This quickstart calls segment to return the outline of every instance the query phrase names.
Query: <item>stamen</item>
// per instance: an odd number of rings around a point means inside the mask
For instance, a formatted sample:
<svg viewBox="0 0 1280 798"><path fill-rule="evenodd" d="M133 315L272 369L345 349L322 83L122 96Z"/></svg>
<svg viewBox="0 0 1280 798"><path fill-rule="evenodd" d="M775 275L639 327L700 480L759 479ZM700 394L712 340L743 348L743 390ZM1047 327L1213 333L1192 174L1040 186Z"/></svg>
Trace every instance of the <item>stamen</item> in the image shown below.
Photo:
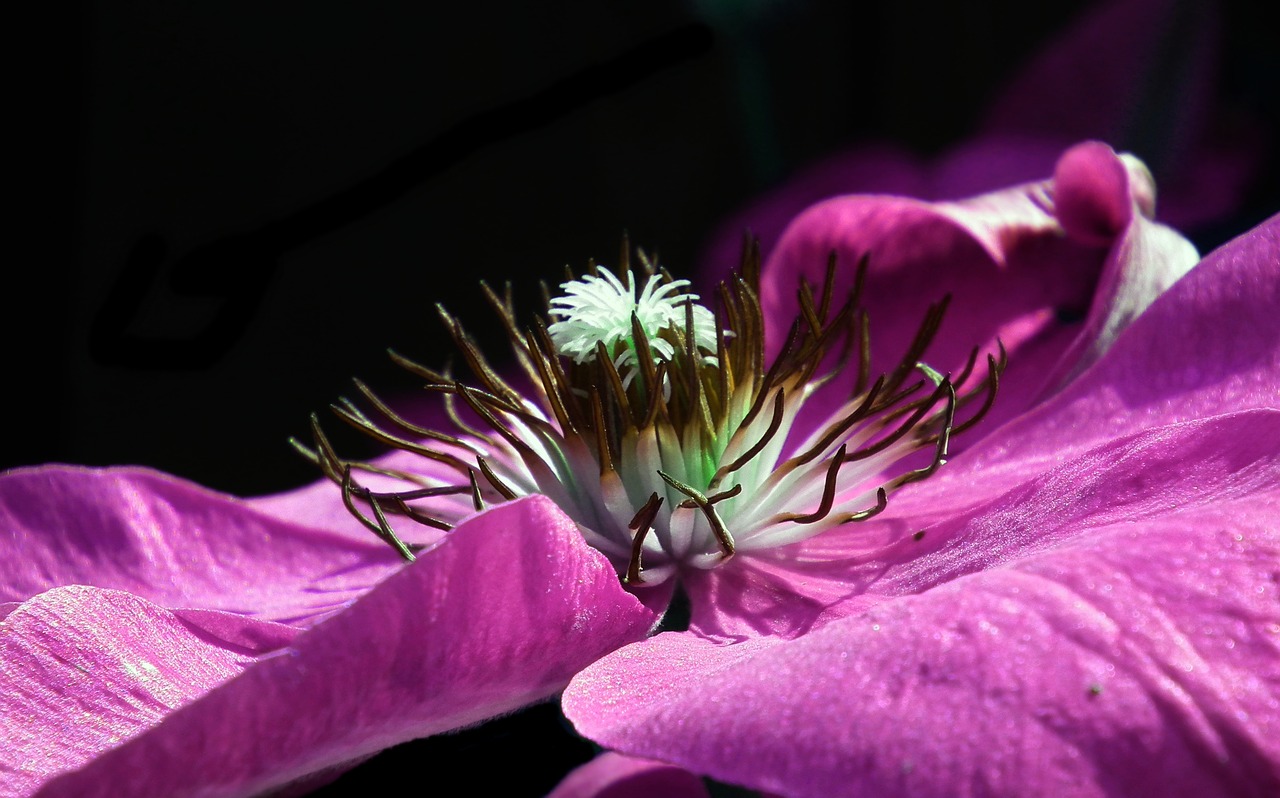
<svg viewBox="0 0 1280 798"><path fill-rule="evenodd" d="M474 471L468 471L468 477L474 510L479 512L485 509L485 504L481 494L479 486Z"/></svg>
<svg viewBox="0 0 1280 798"><path fill-rule="evenodd" d="M367 488L357 488L353 486L350 466L345 466L342 477L342 497L347 510L378 536L393 546L407 562L412 562L416 559L414 555L392 529L386 519L376 498L375 499ZM358 490L362 497L372 508L377 521L371 521L356 509L351 497Z"/></svg>
<svg viewBox="0 0 1280 798"><path fill-rule="evenodd" d="M847 449L847 444L843 444L831 460L827 471L822 498L819 507L813 513L806 515L784 514L777 518L781 521L789 521L800 524L810 524L821 520L826 517L832 508L839 474L839 469L844 460Z"/></svg>
<svg viewBox="0 0 1280 798"><path fill-rule="evenodd" d="M982 405L974 416L959 425L952 430L952 435L957 435L970 429L986 416L993 405L999 385L999 378L1007 362L1007 354L1002 343L997 341L1000 352L999 362L993 355L988 355L988 376L986 382L987 388Z"/></svg>
<svg viewBox="0 0 1280 798"><path fill-rule="evenodd" d="M477 463L480 470L488 482L507 500L518 498L519 494L509 486L497 475L484 457L477 456Z"/></svg>
<svg viewBox="0 0 1280 798"><path fill-rule="evenodd" d="M780 428L783 419L785 390L779 389L775 395L772 418L766 431L755 444L733 461L717 470L710 483L713 488L726 476L740 469L758 455L773 438Z"/></svg>
<svg viewBox="0 0 1280 798"><path fill-rule="evenodd" d="M949 394L954 395L954 391L949 381L944 379L942 383L930 396L927 402L922 403L918 410L914 413L893 432L866 448L857 450L845 459L849 462L860 460L882 452L904 436L919 423L937 401L944 395Z"/></svg>
<svg viewBox="0 0 1280 798"><path fill-rule="evenodd" d="M341 460L312 415L313 446L290 442L339 486L351 514L408 560L419 545L403 543L387 521L388 513L446 532L474 511L534 493L546 495L576 522L585 540L610 558L628 586L650 585L689 568L717 568L736 554L794 543L842 524L870 519L887 508L889 491L932 475L945 463L951 437L973 427L991 409L1007 354L988 355L986 378L972 379L981 350L973 349L955 380L923 364L926 350L939 332L949 297L929 307L902 359L884 374L872 374L868 310L861 306L869 257L860 257L848 296L837 297L838 257L831 253L820 285L802 281L795 294L798 313L773 361L765 361L764 318L758 297L759 249L753 242L744 248L742 274L719 286L714 314L644 251L633 270L626 242L617 273L591 262L580 280L568 268L560 297L544 291L546 313L523 326L517 317L510 283L501 292L481 286L534 393L527 400L488 361L457 318L440 308L440 317L473 376L469 383L389 351L391 358L444 400L452 429L445 433L411 422L357 379L361 405L341 397L332 408L341 419L373 439L437 463L420 474ZM852 368L853 395L801 444L788 451L790 428L816 389ZM934 449L928 466L887 477L894 461L927 445ZM374 492L353 478L356 469L397 481L405 488ZM978 407L971 417L957 425L956 414L971 403ZM925 377L906 384L913 370Z"/></svg>
<svg viewBox="0 0 1280 798"><path fill-rule="evenodd" d="M628 527L634 534L629 562L626 574L623 581L628 584L640 584L644 581L641 577L641 558L644 540L651 527L664 500L654 491L646 502L630 521Z"/></svg>
<svg viewBox="0 0 1280 798"><path fill-rule="evenodd" d="M735 544L733 539L713 506L713 502L697 490L662 471L658 471L658 475L673 488L689 497L699 509L701 509L722 549L724 560L732 557L735 552ZM738 495L727 492L716 497L716 501Z"/></svg>
<svg viewBox="0 0 1280 798"><path fill-rule="evenodd" d="M845 517L842 521L842 523L862 522L877 515L885 510L888 504L887 497L888 495L885 487L881 487L877 489L877 500L876 505L866 510L851 514Z"/></svg>

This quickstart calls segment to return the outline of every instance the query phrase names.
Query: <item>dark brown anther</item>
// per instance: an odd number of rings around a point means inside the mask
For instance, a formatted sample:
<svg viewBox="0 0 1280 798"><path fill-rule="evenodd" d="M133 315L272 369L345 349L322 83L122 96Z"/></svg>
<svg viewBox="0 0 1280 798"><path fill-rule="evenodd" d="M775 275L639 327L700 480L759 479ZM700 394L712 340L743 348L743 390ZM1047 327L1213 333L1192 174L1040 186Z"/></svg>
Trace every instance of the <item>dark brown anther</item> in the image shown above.
<svg viewBox="0 0 1280 798"><path fill-rule="evenodd" d="M954 419L957 402L956 395L954 388L948 381L944 381L943 385L947 390L947 402L942 421L942 426L936 436L934 457L927 467L909 472L894 479L890 484L895 487L924 479L936 472L945 463L950 436L953 432Z"/></svg>
<svg viewBox="0 0 1280 798"><path fill-rule="evenodd" d="M729 353L725 331L728 327L721 315L717 314L717 325L716 334L718 367L716 371L718 380L719 398L719 411L724 412L730 402L734 386L734 371Z"/></svg>
<svg viewBox="0 0 1280 798"><path fill-rule="evenodd" d="M348 464L343 470L341 482L343 502L347 510L380 538L392 545L406 562L412 562L417 558L392 530L385 517L378 503L366 488L359 487L354 484L351 475L351 469ZM358 493L372 507L377 521L370 520L359 511L352 500L352 493Z"/></svg>
<svg viewBox="0 0 1280 798"><path fill-rule="evenodd" d="M664 500L654 491L647 501L630 521L629 528L634 534L628 567L623 579L623 584L643 584L641 573L642 568L641 561L644 540L650 530Z"/></svg>
<svg viewBox="0 0 1280 798"><path fill-rule="evenodd" d="M971 350L966 360L965 365L953 381L953 384L957 386L964 386L974 370L980 350L980 348L975 346Z"/></svg>
<svg viewBox="0 0 1280 798"><path fill-rule="evenodd" d="M801 333L800 319L792 323L781 352L759 382L756 397L751 407L743 420L743 424L749 424L759 412L775 384L779 381L788 361L795 355Z"/></svg>
<svg viewBox="0 0 1280 798"><path fill-rule="evenodd" d="M437 303L437 311L456 346L462 353L469 367L484 388L507 408L516 409L522 407L522 399L518 392L511 388L487 362L480 350L463 329L460 323L441 305Z"/></svg>
<svg viewBox="0 0 1280 798"><path fill-rule="evenodd" d="M363 493L367 493L369 498L379 500L392 500L411 501L423 498L465 494L469 492L469 488L465 486L449 486L429 487L407 491L385 492L374 492L367 489L362 489ZM350 469L359 464L347 464L346 468Z"/></svg>
<svg viewBox="0 0 1280 798"><path fill-rule="evenodd" d="M636 366L641 383L647 396L660 395L662 390L661 382L657 381L657 367L653 361L651 344L637 315L633 312L631 316L632 342L637 358Z"/></svg>
<svg viewBox="0 0 1280 798"><path fill-rule="evenodd" d="M869 334L869 317L867 311L859 310L852 318L851 323L854 327L858 354L858 366L852 396L857 396L865 390L870 373L871 365L871 358Z"/></svg>
<svg viewBox="0 0 1280 798"><path fill-rule="evenodd" d="M658 475L669 485L674 489L690 498L703 513L712 529L723 552L723 560L730 558L735 552L735 544L731 535L716 511L711 501L698 490L678 480L662 471L657 471Z"/></svg>
<svg viewBox="0 0 1280 798"><path fill-rule="evenodd" d="M909 374L916 368L916 364L922 359L926 350L936 335L951 298L949 293L940 301L929 307L916 334L899 364L887 380L886 385L889 392L896 391Z"/></svg>
<svg viewBox="0 0 1280 798"><path fill-rule="evenodd" d="M818 317L824 324L827 320L833 298L838 254L833 249L828 256L824 277L822 293L818 310ZM851 300L856 301L856 297L851 297Z"/></svg>
<svg viewBox="0 0 1280 798"><path fill-rule="evenodd" d="M615 470L614 464L616 453L612 451L604 414L604 407L599 389L593 386L590 391L590 396L593 414L597 463L600 476Z"/></svg>
<svg viewBox="0 0 1280 798"><path fill-rule="evenodd" d="M951 435L957 435L970 429L986 416L993 405L999 386L999 380L1003 367L994 356L988 354L988 375L985 385L986 389L983 403L976 413L967 420L957 426L951 431ZM1005 356L1003 347L1001 344L1001 361Z"/></svg>
<svg viewBox="0 0 1280 798"><path fill-rule="evenodd" d="M744 234L744 244L740 263L739 274L754 291L758 286L761 263L761 253L759 240L747 230Z"/></svg>
<svg viewBox="0 0 1280 798"><path fill-rule="evenodd" d="M331 405L331 410L340 418L355 428L376 440L396 448L416 454L448 465L456 469L463 470L470 467L455 455L439 452L431 448L388 433L375 425L348 401L343 406Z"/></svg>
<svg viewBox="0 0 1280 798"><path fill-rule="evenodd" d="M484 420L495 431L523 455L536 456L528 444L517 436L487 407L482 393L459 383L455 383L454 392L467 404L469 408Z"/></svg>
<svg viewBox="0 0 1280 798"><path fill-rule="evenodd" d="M702 392L702 381L700 375L701 358L697 350L694 323L693 302L686 302L684 306L685 311L684 338L683 345L684 362L682 370L688 393L688 400L691 406L697 405L703 401Z"/></svg>
<svg viewBox="0 0 1280 798"><path fill-rule="evenodd" d="M620 247L617 271L617 275L619 279L624 281L631 268L631 246L628 232L625 229L622 233Z"/></svg>
<svg viewBox="0 0 1280 798"><path fill-rule="evenodd" d="M463 442L455 436L445 434L438 431L422 427L406 420L378 398L367 385L357 379L353 379L353 383L366 399L384 416L396 426L412 434L437 441L462 446Z"/></svg>
<svg viewBox="0 0 1280 798"><path fill-rule="evenodd" d="M477 464L483 475L490 484L504 499L511 500L517 498L518 494L505 483L492 469L485 457L477 456Z"/></svg>
<svg viewBox="0 0 1280 798"><path fill-rule="evenodd" d="M474 511L478 512L485 509L485 503L481 494L480 487L476 478L474 470L468 470L468 478Z"/></svg>
<svg viewBox="0 0 1280 798"><path fill-rule="evenodd" d="M887 507L888 503L888 497L887 490L883 487L877 488L877 502L875 506L849 515L841 520L841 523L851 523L864 521L877 515L884 511Z"/></svg>
<svg viewBox="0 0 1280 798"><path fill-rule="evenodd" d="M641 429L646 429L654 426L656 419L666 411L666 405L663 399L661 387L667 379L668 367L666 362L661 362L657 368L654 377L654 382L659 390L649 392L647 407L643 421L640 425Z"/></svg>
<svg viewBox="0 0 1280 798"><path fill-rule="evenodd" d="M823 328L823 323L814 304L814 299L811 287L806 279L802 278L797 294L797 300L801 310L801 314L809 331L808 335L813 342L817 341Z"/></svg>
<svg viewBox="0 0 1280 798"><path fill-rule="evenodd" d="M565 434L577 434L577 423L566 403L558 379L557 372L543 351L533 345L534 331L527 331L526 336L531 362L535 369L537 375L533 382L542 386L540 393L548 410L556 419Z"/></svg>
<svg viewBox="0 0 1280 798"><path fill-rule="evenodd" d="M885 379L882 374L866 395L860 405L827 430L817 443L804 452L789 459L781 468L789 469L806 464L818 456L855 424L871 415L875 411L877 398L881 391Z"/></svg>
<svg viewBox="0 0 1280 798"><path fill-rule="evenodd" d="M399 497L392 498L399 512L409 518L422 525L446 531L452 531L454 525L432 517L412 507ZM423 547L419 546L415 549L415 544L408 544L411 550L416 550Z"/></svg>
<svg viewBox="0 0 1280 798"><path fill-rule="evenodd" d="M588 417L573 389L573 384L564 363L561 359L542 319L535 319L531 344L536 344L536 350L540 355L541 361L547 366L557 399L563 406L575 426Z"/></svg>
<svg viewBox="0 0 1280 798"><path fill-rule="evenodd" d="M760 453L779 430L784 416L785 400L785 393L782 388L776 392L773 404L773 414L768 428L756 443L732 462L719 468L710 482L710 487L715 487L728 475L740 469Z"/></svg>
<svg viewBox="0 0 1280 798"><path fill-rule="evenodd" d="M705 497L704 503L707 505L713 505L725 500L735 497L741 494L743 489L741 484L735 484L734 486L726 490ZM684 508L689 509L702 506L696 499L686 499L677 506Z"/></svg>
<svg viewBox="0 0 1280 798"><path fill-rule="evenodd" d="M788 514L783 516L778 520L787 520L800 524L810 524L821 520L827 516L833 506L840 467L844 460L847 449L847 444L843 444L837 451L830 461L825 479L824 488L819 507L812 513L804 515Z"/></svg>
<svg viewBox="0 0 1280 798"><path fill-rule="evenodd" d="M859 258L855 269L853 286L847 303L854 308L860 304L865 284L865 279L869 268L870 252L865 252Z"/></svg>
<svg viewBox="0 0 1280 798"><path fill-rule="evenodd" d="M603 342L597 341L596 348L597 363L605 375L610 393L610 401L616 404L619 410L619 415L635 428L639 422L634 416L626 390L621 376L608 354ZM621 435L621 429L617 432Z"/></svg>
<svg viewBox="0 0 1280 798"><path fill-rule="evenodd" d="M929 396L927 401L921 403L916 411L894 431L867 448L858 450L847 456L846 462L860 460L879 453L898 441L917 425L939 399L947 395L954 396L954 389L948 380L944 379L935 391Z"/></svg>

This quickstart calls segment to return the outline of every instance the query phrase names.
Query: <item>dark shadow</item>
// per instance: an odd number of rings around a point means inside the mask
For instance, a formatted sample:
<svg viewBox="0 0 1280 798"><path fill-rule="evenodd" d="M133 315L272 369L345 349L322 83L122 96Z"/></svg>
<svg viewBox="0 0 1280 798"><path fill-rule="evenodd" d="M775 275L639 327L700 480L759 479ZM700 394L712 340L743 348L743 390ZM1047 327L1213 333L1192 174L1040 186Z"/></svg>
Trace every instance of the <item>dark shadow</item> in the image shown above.
<svg viewBox="0 0 1280 798"><path fill-rule="evenodd" d="M708 26L692 23L661 35L603 63L592 65L530 96L484 111L464 120L355 185L251 231L218 239L181 256L170 267L166 286L162 277L169 254L165 241L158 235L143 236L134 246L92 324L89 341L92 358L104 365L166 370L207 368L220 360L238 340L257 311L282 255L354 222L402 198L413 189L483 149L542 128L601 99L615 95L667 69L709 53L714 39ZM212 298L221 301L211 320L186 337L156 337L130 332L131 325L140 318L147 295L160 285L179 296Z"/></svg>

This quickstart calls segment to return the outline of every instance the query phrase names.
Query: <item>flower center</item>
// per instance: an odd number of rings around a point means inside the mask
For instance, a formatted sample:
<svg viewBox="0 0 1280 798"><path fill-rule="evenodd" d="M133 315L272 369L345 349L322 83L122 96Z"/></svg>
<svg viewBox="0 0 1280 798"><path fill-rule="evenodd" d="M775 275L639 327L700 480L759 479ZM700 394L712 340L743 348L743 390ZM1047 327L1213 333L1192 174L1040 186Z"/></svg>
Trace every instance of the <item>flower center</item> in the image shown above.
<svg viewBox="0 0 1280 798"><path fill-rule="evenodd" d="M359 382L357 387L387 421L377 424L349 400L334 408L339 417L381 441L423 457L421 472L396 471L339 458L313 418L314 448L294 443L341 487L347 507L359 520L411 560L413 550L393 531L387 516L399 516L444 531L487 504L544 493L575 521L587 541L609 557L627 584L660 583L685 568L715 568L736 555L786 546L842 524L863 521L884 510L893 489L933 474L945 461L949 437L973 425L992 404L1004 358L987 357L987 377L972 381L978 349L955 380L920 363L945 313L946 299L930 307L900 364L871 379L867 312L860 304L866 260L859 264L853 290L836 304L834 253L820 293L804 282L798 289L800 312L779 355L766 366L763 317L758 301L758 250L750 248L740 274L721 286L715 313L698 303L686 280L674 280L640 253L643 287L637 296L635 275L625 254L617 275L600 269L562 284L562 294L550 300L547 316L521 329L511 297L485 289L512 342L515 357L532 389L529 400L492 368L452 315L440 312L475 380L466 382L392 354L395 360L444 396L454 432L426 430L399 416ZM789 444L789 432L812 395L844 369L853 371L852 389L843 405L799 444ZM409 484L378 493L352 477L355 470ZM933 451L926 467L893 471L894 464L922 447ZM980 397L982 405L966 422L956 424L957 409Z"/></svg>

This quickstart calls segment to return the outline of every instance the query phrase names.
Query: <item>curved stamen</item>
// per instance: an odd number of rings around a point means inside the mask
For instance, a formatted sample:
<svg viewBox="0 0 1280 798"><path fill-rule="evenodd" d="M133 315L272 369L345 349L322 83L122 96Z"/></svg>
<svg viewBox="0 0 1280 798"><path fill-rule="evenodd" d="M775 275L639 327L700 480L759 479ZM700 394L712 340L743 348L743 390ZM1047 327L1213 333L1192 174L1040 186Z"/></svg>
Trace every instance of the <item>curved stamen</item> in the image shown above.
<svg viewBox="0 0 1280 798"><path fill-rule="evenodd" d="M884 374L872 374L868 310L862 306L869 256L860 256L849 293L837 297L837 255L831 252L820 284L802 280L794 295L797 313L774 360L765 361L765 321L759 298L759 250L751 244L744 249L742 274L720 285L714 312L696 303L697 297L643 251L634 271L626 258L616 273L591 262L580 280L569 271L559 297L544 289L546 314L520 325L509 283L502 294L485 285L482 289L535 393L526 400L487 360L457 318L440 308L440 318L473 376L469 383L390 352L392 359L443 397L454 434L422 427L398 413L360 381L354 383L368 405L341 399L332 408L343 421L380 442L440 463L452 472L447 480L404 472L340 459L312 416L313 447L291 443L343 489L343 503L361 523L404 555L414 552L389 526L389 512L443 531L489 504L541 492L577 523L586 541L609 557L629 586L659 581L686 568L716 568L735 554L799 541L837 525L871 518L886 509L890 490L931 475L945 463L950 437L971 428L992 408L1006 354L988 355L986 379L972 380L981 350L973 349L956 379L945 377L921 362L940 328L950 297L930 305L901 359ZM799 446L790 444L791 427L820 386L848 373L854 391L838 411L821 420ZM935 452L928 466L889 477L893 461L928 444ZM376 493L354 481L354 469L402 480L404 489ZM959 425L956 413L972 402L978 409ZM665 482L665 497L651 488L655 472ZM660 545L645 547L650 532L659 536ZM377 422L364 413L364 405L378 412ZM907 384L916 369L927 378ZM875 505L860 506L874 490ZM732 475L734 485L718 490Z"/></svg>
<svg viewBox="0 0 1280 798"><path fill-rule="evenodd" d="M723 560L732 557L736 549L733 539L713 505L713 501L694 488L676 479L663 471L658 471L658 475L671 487L689 497L694 503L697 508L701 509L709 524L723 552ZM717 501L731 496L723 494L716 497Z"/></svg>
<svg viewBox="0 0 1280 798"><path fill-rule="evenodd" d="M729 464L722 466L717 470L710 483L713 488L726 476L740 469L758 455L773 438L780 428L783 418L785 402L784 403L785 392L782 388L776 392L773 407L773 413L768 427L758 440L745 452Z"/></svg>
<svg viewBox="0 0 1280 798"><path fill-rule="evenodd" d="M806 515L786 514L777 517L779 521L789 521L799 524L810 524L821 520L827 516L833 506L839 473L839 469L844 460L847 449L847 443L840 447L832 458L828 467L821 501L819 507L812 513Z"/></svg>
<svg viewBox="0 0 1280 798"><path fill-rule="evenodd" d="M628 567L623 582L629 584L643 584L641 559L644 539L650 530L663 502L664 501L655 491L630 521L629 528L634 534Z"/></svg>

